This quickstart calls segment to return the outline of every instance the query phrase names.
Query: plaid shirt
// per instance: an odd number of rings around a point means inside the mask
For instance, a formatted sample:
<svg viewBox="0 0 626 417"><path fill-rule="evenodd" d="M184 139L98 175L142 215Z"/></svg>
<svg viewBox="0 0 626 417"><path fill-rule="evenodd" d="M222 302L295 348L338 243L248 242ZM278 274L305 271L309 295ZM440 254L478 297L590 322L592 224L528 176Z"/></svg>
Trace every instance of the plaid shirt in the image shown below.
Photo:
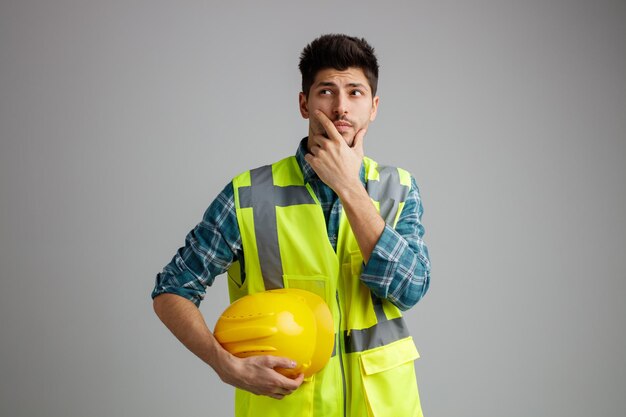
<svg viewBox="0 0 626 417"><path fill-rule="evenodd" d="M206 287L211 285L216 277L226 272L234 261L245 258L235 210L233 185L229 183L207 209L201 222L186 236L185 245L179 249L173 258L156 277L156 282L152 294L153 298L162 293L173 293L186 298L199 305L205 294ZM428 290L430 278L430 264L428 250L422 239L424 229L421 223L423 208L415 180L411 176L411 186L395 230L387 224L359 278L378 297L388 299L400 309L405 310L416 304ZM296 158L303 173L305 182L309 183L321 203L326 220L328 237L335 250L342 206L338 196L317 175L304 158L307 151L307 141L305 137L301 142L296 153ZM365 186L365 173L362 165L360 174L362 182Z"/></svg>

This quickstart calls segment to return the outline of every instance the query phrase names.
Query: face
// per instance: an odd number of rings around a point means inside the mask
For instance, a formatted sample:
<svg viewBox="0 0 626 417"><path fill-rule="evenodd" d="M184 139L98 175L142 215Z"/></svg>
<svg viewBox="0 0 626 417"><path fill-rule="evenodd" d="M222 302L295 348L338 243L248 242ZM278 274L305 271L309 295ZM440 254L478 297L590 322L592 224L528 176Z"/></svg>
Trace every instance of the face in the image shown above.
<svg viewBox="0 0 626 417"><path fill-rule="evenodd" d="M314 110L321 110L333 123L348 145L352 145L354 137L359 130L366 127L375 119L379 100L378 96L372 98L372 92L367 78L361 69L352 67L342 71L331 68L319 70L311 87L307 98L304 93L300 93L299 100L301 113L304 118L309 120L309 136L320 134L327 136L324 129L314 116Z"/></svg>

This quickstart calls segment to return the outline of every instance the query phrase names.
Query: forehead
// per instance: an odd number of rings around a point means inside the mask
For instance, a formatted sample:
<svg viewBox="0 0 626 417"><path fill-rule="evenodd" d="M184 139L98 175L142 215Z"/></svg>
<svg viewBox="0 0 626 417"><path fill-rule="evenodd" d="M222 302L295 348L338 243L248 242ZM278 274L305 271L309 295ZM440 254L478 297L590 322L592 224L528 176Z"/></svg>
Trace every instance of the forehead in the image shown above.
<svg viewBox="0 0 626 417"><path fill-rule="evenodd" d="M332 82L339 85L346 84L363 84L369 88L369 82L362 69L355 67L351 67L344 70L338 70L334 68L329 68L323 69L317 72L313 85L314 86L320 83Z"/></svg>

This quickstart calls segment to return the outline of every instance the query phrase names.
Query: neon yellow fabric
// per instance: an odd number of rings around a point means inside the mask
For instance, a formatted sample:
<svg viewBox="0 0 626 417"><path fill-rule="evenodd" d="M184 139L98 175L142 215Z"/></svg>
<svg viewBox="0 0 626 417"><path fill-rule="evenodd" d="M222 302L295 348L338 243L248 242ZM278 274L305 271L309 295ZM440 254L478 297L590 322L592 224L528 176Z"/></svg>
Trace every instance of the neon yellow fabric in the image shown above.
<svg viewBox="0 0 626 417"><path fill-rule="evenodd" d="M311 188L305 184L295 157L290 157L271 165L272 182L277 187L305 186L312 198L313 204L275 205L277 237L283 274L282 283L285 288L300 288L316 293L325 300L332 312L335 328L335 353L325 368L305 381L298 390L280 401L236 389L236 417L266 416L271 417L329 417L354 416L387 417L422 417L413 363L419 356L411 337L407 335L384 345L357 351L346 344L351 336L356 340L359 333L380 327L380 332L385 332L380 320L386 325L392 324L402 316L401 311L385 299L378 308L374 306L371 292L359 279L364 259L344 213L341 218L336 253L328 240L323 212ZM250 172L246 172L233 179L236 209L245 257L245 279L242 284L239 264L234 264L228 273L231 301L244 295L266 290L257 245L265 236L256 236L253 207L242 207L239 195L239 189L252 186ZM367 181L379 181L377 163L368 158L364 158ZM410 174L398 168L400 184L410 187ZM397 222L404 203L400 202L393 225ZM372 201L378 209L379 201Z"/></svg>

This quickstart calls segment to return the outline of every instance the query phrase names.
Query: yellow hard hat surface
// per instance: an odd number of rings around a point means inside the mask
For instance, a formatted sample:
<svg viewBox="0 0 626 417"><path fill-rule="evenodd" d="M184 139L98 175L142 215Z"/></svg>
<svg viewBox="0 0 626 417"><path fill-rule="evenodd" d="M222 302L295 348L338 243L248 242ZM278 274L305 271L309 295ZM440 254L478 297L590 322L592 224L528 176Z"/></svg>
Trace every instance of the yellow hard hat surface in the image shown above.
<svg viewBox="0 0 626 417"><path fill-rule="evenodd" d="M318 372L326 365L331 356L334 345L334 325L332 315L329 308L323 299L316 294L305 290L289 288L291 289L286 289L272 290L276 292L282 292L294 294L303 297L316 318L317 334L314 352L312 356L310 368L304 373L306 378Z"/></svg>
<svg viewBox="0 0 626 417"><path fill-rule="evenodd" d="M276 369L281 373L292 378L303 372L306 378L322 369L328 361L332 352L334 340L334 332L332 316L328 307L320 297L307 291L294 289L282 289L262 292L242 297L228 307L217 321L214 332L215 337L225 349L235 356L244 357L259 355L269 355L285 357L295 361L297 366L292 369Z"/></svg>

